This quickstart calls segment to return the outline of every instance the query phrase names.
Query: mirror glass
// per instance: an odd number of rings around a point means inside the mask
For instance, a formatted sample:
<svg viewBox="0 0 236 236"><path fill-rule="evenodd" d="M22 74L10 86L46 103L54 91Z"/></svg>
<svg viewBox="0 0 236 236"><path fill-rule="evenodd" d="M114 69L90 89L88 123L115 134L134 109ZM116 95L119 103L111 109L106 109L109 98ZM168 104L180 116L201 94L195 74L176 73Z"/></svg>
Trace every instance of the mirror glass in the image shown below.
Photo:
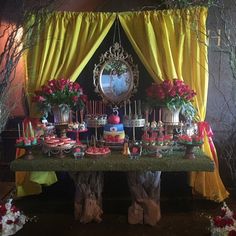
<svg viewBox="0 0 236 236"><path fill-rule="evenodd" d="M121 60L111 60L104 64L104 65L101 72L100 81L101 90L103 94L106 98L107 100L111 100L115 102L120 102L118 101L123 100L129 95L132 88L133 87L132 72L129 66L125 61Z"/></svg>
<svg viewBox="0 0 236 236"><path fill-rule="evenodd" d="M138 71L137 66L133 64L133 61L131 56L125 52L123 48L117 43L116 43L104 54L101 57L99 65L95 65L94 74L94 79L95 91L100 94L100 95L104 101L113 105L118 105L122 102L129 99L132 94L137 91L138 81Z"/></svg>

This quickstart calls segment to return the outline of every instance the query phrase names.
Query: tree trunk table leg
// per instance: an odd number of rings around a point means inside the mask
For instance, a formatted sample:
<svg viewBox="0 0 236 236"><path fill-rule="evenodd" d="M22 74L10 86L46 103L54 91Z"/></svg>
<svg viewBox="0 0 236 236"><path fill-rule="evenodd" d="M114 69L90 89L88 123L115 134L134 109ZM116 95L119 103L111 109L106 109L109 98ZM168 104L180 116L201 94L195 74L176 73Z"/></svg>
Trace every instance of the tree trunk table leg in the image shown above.
<svg viewBox="0 0 236 236"><path fill-rule="evenodd" d="M74 213L75 219L80 221L82 223L88 223L93 221L97 222L101 222L102 219L101 216L103 214L102 205L102 201L103 179L103 173L101 172L76 172L70 174L75 183L75 188L76 188L75 192L74 209Z"/></svg>
<svg viewBox="0 0 236 236"><path fill-rule="evenodd" d="M161 217L160 202L160 179L161 171L149 171L145 172L127 172L128 178L128 183L132 199L132 203L128 210L128 222L131 224L146 224L154 226L159 221Z"/></svg>

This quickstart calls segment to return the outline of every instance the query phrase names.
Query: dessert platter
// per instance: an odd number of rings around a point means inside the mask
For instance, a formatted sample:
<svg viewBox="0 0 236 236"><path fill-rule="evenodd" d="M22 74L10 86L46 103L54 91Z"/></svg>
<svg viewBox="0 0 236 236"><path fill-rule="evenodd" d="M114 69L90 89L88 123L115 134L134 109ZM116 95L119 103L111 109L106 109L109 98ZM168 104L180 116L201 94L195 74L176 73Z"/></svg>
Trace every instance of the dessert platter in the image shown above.
<svg viewBox="0 0 236 236"><path fill-rule="evenodd" d="M59 157L64 157L64 154L70 153L72 148L73 148L76 143L76 141L71 139L72 138L64 137L60 137L62 138L57 137L54 135L46 137L45 138L42 148L43 152L49 156L53 155L57 155Z"/></svg>
<svg viewBox="0 0 236 236"><path fill-rule="evenodd" d="M90 146L92 147L88 147L85 152L85 156L89 158L101 158L107 156L111 153L111 151L109 147L100 147L92 146L94 147Z"/></svg>

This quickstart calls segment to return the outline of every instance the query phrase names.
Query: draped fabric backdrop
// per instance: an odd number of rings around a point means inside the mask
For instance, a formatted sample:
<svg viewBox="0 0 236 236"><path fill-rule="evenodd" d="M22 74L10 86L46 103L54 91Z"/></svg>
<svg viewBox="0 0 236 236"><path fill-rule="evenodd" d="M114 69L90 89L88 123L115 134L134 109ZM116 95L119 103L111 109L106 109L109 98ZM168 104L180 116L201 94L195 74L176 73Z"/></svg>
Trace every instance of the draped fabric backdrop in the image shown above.
<svg viewBox="0 0 236 236"><path fill-rule="evenodd" d="M187 9L139 12L120 13L119 17L121 24L125 31L136 52L154 80L158 82L167 78L178 78L183 80L195 90L197 94L194 103L198 111L200 121L204 121L206 113L208 86L208 70L207 47L206 28L207 8L201 7ZM200 172L190 173L190 184L193 188L193 192L215 201L222 201L229 196L221 180L217 163L214 172ZM208 136L204 138L203 151L213 160L213 156L209 144ZM215 151L213 144L212 148Z"/></svg>
<svg viewBox="0 0 236 236"><path fill-rule="evenodd" d="M206 38L206 27L207 9L203 7L192 8L177 10L150 11L130 12L117 13L121 24L136 52L156 83L167 78L171 79L176 78L182 79L194 89L197 93L194 103L199 112L199 117L202 122L205 119L206 111L208 84L208 68ZM46 23L39 25L41 29L36 45L28 51L27 59L28 73L28 90L30 94L50 79L57 78L64 76L69 77L74 81L100 44L112 25L116 17L116 13L87 13L55 12L49 15ZM193 192L215 201L223 201L228 195L219 175L218 165L213 173L207 172L190 173L190 183L193 188ZM211 150L207 136L203 148L209 158L213 159Z"/></svg>
<svg viewBox="0 0 236 236"><path fill-rule="evenodd" d="M92 13L84 12L86 13L64 12L53 12L40 22L35 24L38 27L33 27L32 38L36 41L34 46L28 51L27 63L28 73L28 91L30 95L49 80L61 77L68 77L74 82L78 76L93 55L96 50L99 46L108 32L116 18L116 13ZM31 24L34 24L34 19L35 15L32 15L32 20ZM31 115L35 114L33 109L31 107Z"/></svg>
<svg viewBox="0 0 236 236"><path fill-rule="evenodd" d="M27 29L33 29L31 33L32 41L33 46L28 51L26 58L27 72L28 77L27 84L27 88L29 96L41 86L51 79L63 77L68 77L74 82L101 43L111 27L116 18L115 13L85 13L63 12L53 12L43 19L38 19L38 16L32 15L31 21L27 23ZM40 184L49 185L55 183L57 180L54 172L17 172L16 177L17 195L22 196L32 194L36 194L41 192L41 188ZM30 102L30 114L33 118L37 112ZM19 157L22 153L17 153L16 156Z"/></svg>

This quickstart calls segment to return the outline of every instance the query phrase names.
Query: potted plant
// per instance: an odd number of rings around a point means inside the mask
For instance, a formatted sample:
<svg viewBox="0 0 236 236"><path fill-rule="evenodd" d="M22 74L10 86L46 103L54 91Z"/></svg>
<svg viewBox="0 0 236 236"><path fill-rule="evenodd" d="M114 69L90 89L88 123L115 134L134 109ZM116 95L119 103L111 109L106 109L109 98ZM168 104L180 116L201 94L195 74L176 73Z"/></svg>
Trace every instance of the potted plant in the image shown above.
<svg viewBox="0 0 236 236"><path fill-rule="evenodd" d="M72 110L78 110L83 109L85 103L87 99L87 96L83 94L83 90L79 83L70 81L69 79L62 78L55 80L57 79L50 80L47 84L42 86L39 90L35 91L33 98L33 102L35 102L39 108L44 114L47 118L48 112L53 112L54 116L54 122L57 123L64 122L68 122L69 116L69 112L72 108Z"/></svg>
<svg viewBox="0 0 236 236"><path fill-rule="evenodd" d="M173 112L177 112L178 115L181 111L181 113L186 119L191 120L193 119L196 113L196 110L193 105L192 102L193 97L196 95L195 91L193 90L181 80L177 79L173 79L173 80L166 79L161 83L160 84L154 83L149 87L148 87L146 91L147 95L147 101L150 106L155 107L157 106L162 107L162 110L166 108Z"/></svg>

